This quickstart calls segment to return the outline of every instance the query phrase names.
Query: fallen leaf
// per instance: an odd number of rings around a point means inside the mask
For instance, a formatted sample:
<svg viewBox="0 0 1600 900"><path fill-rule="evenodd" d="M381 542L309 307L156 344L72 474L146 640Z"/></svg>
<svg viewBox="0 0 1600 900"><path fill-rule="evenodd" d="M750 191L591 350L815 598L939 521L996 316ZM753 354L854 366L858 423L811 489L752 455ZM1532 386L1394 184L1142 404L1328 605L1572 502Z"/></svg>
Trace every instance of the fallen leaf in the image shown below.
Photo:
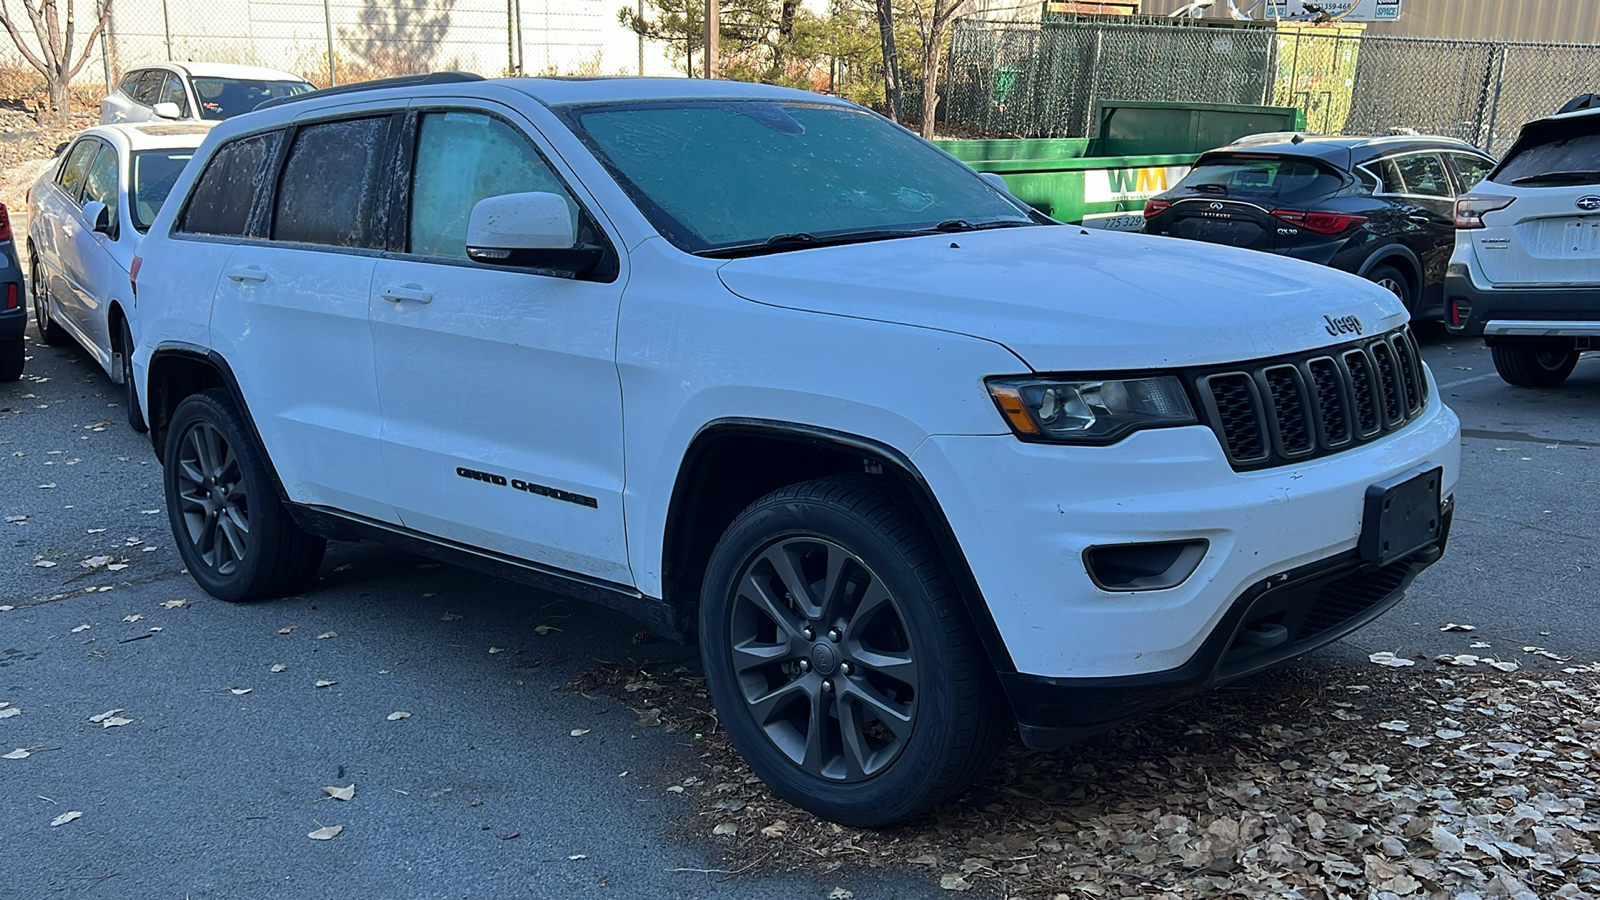
<svg viewBox="0 0 1600 900"><path fill-rule="evenodd" d="M314 687L319 688L325 688L337 684L337 681L324 679L322 680L318 680L314 683Z"/></svg>
<svg viewBox="0 0 1600 900"><path fill-rule="evenodd" d="M329 639L337 637L337 632L332 630L321 633L317 637L318 640Z"/></svg>
<svg viewBox="0 0 1600 900"><path fill-rule="evenodd" d="M112 562L112 557L104 555L91 556L80 561L80 566L87 569L93 569L103 567Z"/></svg>
<svg viewBox="0 0 1600 900"><path fill-rule="evenodd" d="M57 567L57 563L53 561L40 558L36 560L33 565L36 567L47 568Z"/></svg>
<svg viewBox="0 0 1600 900"><path fill-rule="evenodd" d="M59 815L50 821L50 826L54 827L69 823L82 817L83 813L80 811L69 811Z"/></svg>
<svg viewBox="0 0 1600 900"><path fill-rule="evenodd" d="M313 840L330 840L341 833L343 829L343 825L335 825L333 826L324 826L309 832L307 836Z"/></svg>
<svg viewBox="0 0 1600 900"><path fill-rule="evenodd" d="M841 887L836 887L828 894L828 900L851 900L854 895L852 891Z"/></svg>
<svg viewBox="0 0 1600 900"><path fill-rule="evenodd" d="M760 833L764 836L770 838L776 838L781 836L787 832L790 828L789 823L785 820L780 820L770 825L764 827L760 829Z"/></svg>
<svg viewBox="0 0 1600 900"><path fill-rule="evenodd" d="M487 649L489 654L498 654L504 652L505 648L491 646Z"/></svg>
<svg viewBox="0 0 1600 900"><path fill-rule="evenodd" d="M576 728L571 730L570 736L575 737L579 737L590 733L591 729L585 728Z"/></svg>
<svg viewBox="0 0 1600 900"><path fill-rule="evenodd" d="M729 822L725 822L717 825L713 828L713 834L720 836L729 836L737 834L739 828L737 824Z"/></svg>
<svg viewBox="0 0 1600 900"><path fill-rule="evenodd" d="M583 860L588 858L586 854L572 854L567 856L567 860L572 861Z"/></svg>
<svg viewBox="0 0 1600 900"><path fill-rule="evenodd" d="M640 714L635 720L635 724L641 727L657 727L661 725L661 718L662 710L659 708L652 708Z"/></svg>
<svg viewBox="0 0 1600 900"><path fill-rule="evenodd" d="M1398 732L1404 732L1409 731L1410 723L1403 720L1392 720L1385 722L1379 723L1377 727L1381 729Z"/></svg>
<svg viewBox="0 0 1600 900"><path fill-rule="evenodd" d="M519 837L520 833L514 829L504 827L494 828L493 833L496 838L503 840L509 840Z"/></svg>
<svg viewBox="0 0 1600 900"><path fill-rule="evenodd" d="M93 528L87 529L87 534L94 534L103 533L109 529L102 527L100 528Z"/></svg>
<svg viewBox="0 0 1600 900"><path fill-rule="evenodd" d="M278 633L281 635L287 635L298 629L299 625L293 625L278 629Z"/></svg>
<svg viewBox="0 0 1600 900"><path fill-rule="evenodd" d="M118 708L88 717L88 721L92 723L100 723L123 711L123 709Z"/></svg>
<svg viewBox="0 0 1600 900"><path fill-rule="evenodd" d="M131 614L123 617L122 622L127 623L137 622L143 618L143 614Z"/></svg>
<svg viewBox="0 0 1600 900"><path fill-rule="evenodd" d="M252 689L250 688L246 688L230 687L230 692L235 695L242 695L250 693Z"/></svg>
<svg viewBox="0 0 1600 900"><path fill-rule="evenodd" d="M385 718L389 721L396 721L405 719L411 717L411 713L407 711L394 711Z"/></svg>
<svg viewBox="0 0 1600 900"><path fill-rule="evenodd" d="M326 794L333 799L341 801L348 801L352 799L355 794L356 786L354 783L346 787L335 787L327 786L323 788Z"/></svg>
<svg viewBox="0 0 1600 900"><path fill-rule="evenodd" d="M940 887L945 890L958 891L965 891L972 889L972 884L966 881L962 875L949 874L941 876L940 883Z"/></svg>
<svg viewBox="0 0 1600 900"><path fill-rule="evenodd" d="M541 636L547 635L553 631L561 631L561 629L548 625L539 625L534 628L535 632Z"/></svg>
<svg viewBox="0 0 1600 900"><path fill-rule="evenodd" d="M86 623L75 627L71 629L71 633L79 633L88 629L92 626Z"/></svg>
<svg viewBox="0 0 1600 900"><path fill-rule="evenodd" d="M114 716L106 719L100 723L103 728L108 728L117 727L131 723L135 720L118 716Z"/></svg>
<svg viewBox="0 0 1600 900"><path fill-rule="evenodd" d="M174 599L172 600L164 601L160 604L163 608L170 609L178 608L186 605L188 601L185 599ZM280 632L284 634L288 632Z"/></svg>
<svg viewBox="0 0 1600 900"><path fill-rule="evenodd" d="M22 710L17 707L8 707L0 710L0 719L3 719L16 716L21 714Z"/></svg>
<svg viewBox="0 0 1600 900"><path fill-rule="evenodd" d="M13 515L5 517L5 522L15 524L25 522L30 517L26 515Z"/></svg>
<svg viewBox="0 0 1600 900"><path fill-rule="evenodd" d="M1466 624L1448 623L1439 629L1443 632L1470 632L1476 630L1476 626Z"/></svg>
<svg viewBox="0 0 1600 900"><path fill-rule="evenodd" d="M1415 665L1414 660L1396 656L1392 651L1379 651L1369 655L1369 661L1381 665L1393 667L1407 667Z"/></svg>
<svg viewBox="0 0 1600 900"><path fill-rule="evenodd" d="M11 611L16 608L11 605L0 605L0 612L6 612Z"/></svg>
<svg viewBox="0 0 1600 900"><path fill-rule="evenodd" d="M5 754L0 755L0 759L20 760L28 757L34 752L32 749L24 748L17 748Z"/></svg>
<svg viewBox="0 0 1600 900"><path fill-rule="evenodd" d="M1510 661L1492 661L1488 664L1497 670L1505 672L1512 672L1517 671L1520 667L1516 662Z"/></svg>
<svg viewBox="0 0 1600 900"><path fill-rule="evenodd" d="M106 566L107 571L119 571L128 568L127 563L114 563Z"/></svg>
<svg viewBox="0 0 1600 900"><path fill-rule="evenodd" d="M289 670L289 666L284 664L275 664L268 669L272 673L281 673Z"/></svg>

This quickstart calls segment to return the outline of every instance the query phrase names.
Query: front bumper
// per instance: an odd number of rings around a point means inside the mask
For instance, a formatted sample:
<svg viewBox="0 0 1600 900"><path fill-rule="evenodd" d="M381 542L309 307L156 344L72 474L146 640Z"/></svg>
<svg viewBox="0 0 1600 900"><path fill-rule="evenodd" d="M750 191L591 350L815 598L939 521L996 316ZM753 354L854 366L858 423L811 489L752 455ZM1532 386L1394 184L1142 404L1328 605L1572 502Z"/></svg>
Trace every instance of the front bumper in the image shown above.
<svg viewBox="0 0 1600 900"><path fill-rule="evenodd" d="M1440 497L1451 496L1460 472L1459 422L1432 387L1428 406L1410 424L1372 443L1313 460L1240 473L1230 467L1214 432L1202 426L1142 431L1111 447L1095 448L1023 443L1009 436L933 436L912 457L934 491L966 558L1010 664L1000 670L1025 734L1041 728L1099 729L1126 717L1135 698L1179 695L1310 650L1363 624L1391 604L1431 553L1423 551L1385 571L1379 582L1394 582L1377 601L1315 632L1298 633L1244 670L1230 650L1239 625L1259 616L1266 589L1279 601L1332 570L1338 579L1362 574L1355 562L1368 487L1420 466L1443 468ZM1097 587L1085 568L1084 551L1104 545L1206 540L1206 554L1186 580L1165 589L1110 592Z"/></svg>
<svg viewBox="0 0 1600 900"><path fill-rule="evenodd" d="M1444 288L1446 328L1453 333L1472 336L1507 337L1559 336L1570 337L1600 337L1600 288L1542 288L1508 289L1487 288L1475 283L1469 268L1461 263L1452 263L1447 271ZM1462 308L1467 314L1458 321L1451 313L1452 308Z"/></svg>

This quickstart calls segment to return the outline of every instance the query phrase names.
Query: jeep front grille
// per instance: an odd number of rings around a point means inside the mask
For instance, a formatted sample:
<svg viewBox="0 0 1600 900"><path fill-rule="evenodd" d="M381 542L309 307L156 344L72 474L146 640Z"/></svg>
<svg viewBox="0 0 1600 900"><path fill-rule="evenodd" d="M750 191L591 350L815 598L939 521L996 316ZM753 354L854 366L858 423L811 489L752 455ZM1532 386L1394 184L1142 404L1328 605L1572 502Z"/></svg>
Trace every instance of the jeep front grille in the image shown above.
<svg viewBox="0 0 1600 900"><path fill-rule="evenodd" d="M1328 455L1374 439L1401 428L1421 413L1427 402L1427 383L1418 346L1408 327L1334 348L1199 372L1194 383L1208 423L1217 434L1233 468L1243 470L1268 467Z"/></svg>

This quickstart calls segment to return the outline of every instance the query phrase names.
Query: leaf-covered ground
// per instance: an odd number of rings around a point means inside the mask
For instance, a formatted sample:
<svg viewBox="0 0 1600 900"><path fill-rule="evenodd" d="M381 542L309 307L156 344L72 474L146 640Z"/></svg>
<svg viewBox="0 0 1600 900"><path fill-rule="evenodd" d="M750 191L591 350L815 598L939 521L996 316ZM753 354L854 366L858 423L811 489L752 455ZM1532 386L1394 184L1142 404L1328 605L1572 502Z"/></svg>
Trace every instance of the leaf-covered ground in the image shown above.
<svg viewBox="0 0 1600 900"><path fill-rule="evenodd" d="M647 672L603 665L585 671L572 688L615 692L637 712L639 724L693 733L703 750L696 767L666 788L697 797L698 815L690 830L716 844L720 869L735 877L777 869L810 870L821 876L852 866L913 868L925 871L931 889L1030 898L1192 897L1377 898L1600 898L1600 666L1559 663L1541 671L1507 671L1460 662L1451 667L1291 668L1204 696L1064 751L1037 754L1013 743L988 776L959 800L894 830L843 829L773 798L720 733L701 681L691 671Z"/></svg>

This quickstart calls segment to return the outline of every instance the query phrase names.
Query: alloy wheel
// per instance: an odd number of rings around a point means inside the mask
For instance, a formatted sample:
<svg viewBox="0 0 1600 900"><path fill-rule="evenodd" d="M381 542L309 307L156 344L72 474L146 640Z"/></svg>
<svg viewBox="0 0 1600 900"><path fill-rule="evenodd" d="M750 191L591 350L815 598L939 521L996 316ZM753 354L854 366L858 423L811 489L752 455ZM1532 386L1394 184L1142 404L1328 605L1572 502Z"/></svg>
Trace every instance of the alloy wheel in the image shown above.
<svg viewBox="0 0 1600 900"><path fill-rule="evenodd" d="M182 437L176 462L177 492L182 505L181 514L189 538L202 560L218 575L231 575L246 558L250 539L249 505L239 458L222 433L208 422L195 422Z"/></svg>
<svg viewBox="0 0 1600 900"><path fill-rule="evenodd" d="M1405 288L1397 279L1390 277L1384 277L1377 280L1375 283L1382 288L1403 299Z"/></svg>
<svg viewBox="0 0 1600 900"><path fill-rule="evenodd" d="M816 537L796 537L777 541L751 557L734 583L729 607L728 654L747 712L774 746L805 773L834 782L858 782L886 770L904 750L916 722L918 667L903 610L884 582L857 556L836 543Z"/></svg>

